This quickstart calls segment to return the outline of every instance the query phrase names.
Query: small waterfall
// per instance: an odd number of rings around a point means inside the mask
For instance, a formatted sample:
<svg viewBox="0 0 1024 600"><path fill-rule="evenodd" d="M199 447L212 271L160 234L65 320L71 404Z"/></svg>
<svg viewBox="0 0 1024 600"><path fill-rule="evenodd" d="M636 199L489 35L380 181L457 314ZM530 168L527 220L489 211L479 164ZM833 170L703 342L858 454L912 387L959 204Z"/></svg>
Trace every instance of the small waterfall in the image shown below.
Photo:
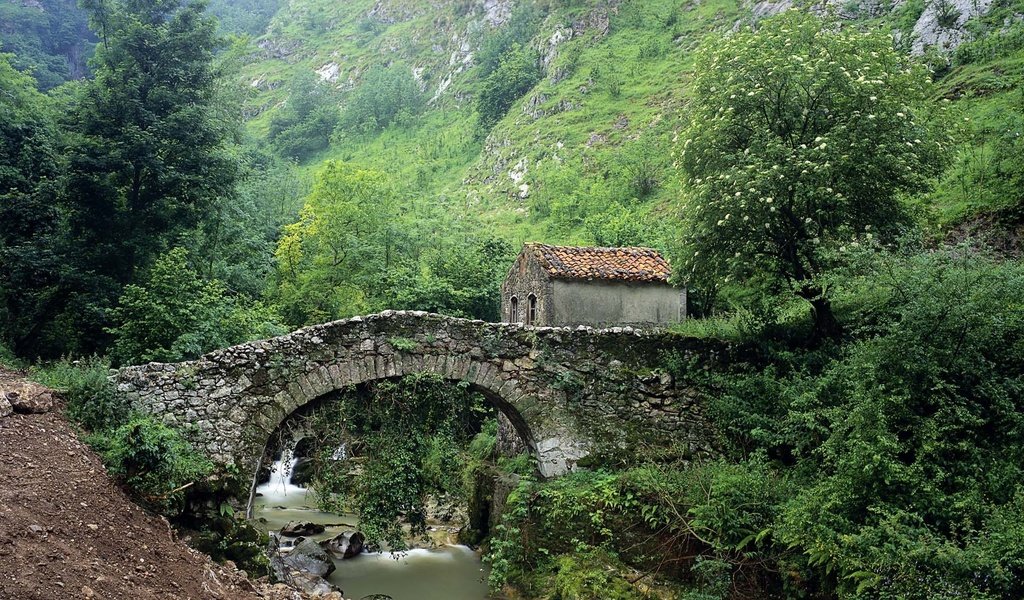
<svg viewBox="0 0 1024 600"><path fill-rule="evenodd" d="M256 492L264 497L267 501L282 500L289 496L302 495L306 494L307 489L291 483L291 476L299 459L294 456L296 446L301 438L296 438L286 447L282 450L281 457L272 464L269 481L256 487Z"/></svg>

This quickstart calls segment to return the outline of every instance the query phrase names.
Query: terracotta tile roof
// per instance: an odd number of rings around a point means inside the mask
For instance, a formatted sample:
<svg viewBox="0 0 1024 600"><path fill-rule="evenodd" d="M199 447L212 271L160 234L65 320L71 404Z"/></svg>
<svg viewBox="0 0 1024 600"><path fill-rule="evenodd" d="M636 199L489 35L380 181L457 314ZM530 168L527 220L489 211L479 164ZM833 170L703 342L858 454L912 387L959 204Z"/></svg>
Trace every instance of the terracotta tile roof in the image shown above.
<svg viewBox="0 0 1024 600"><path fill-rule="evenodd" d="M629 247L623 248L555 246L536 243L526 243L524 250L533 254L547 273L553 278L574 279L599 279L644 282L667 282L671 273L671 269L666 259L657 251L649 248Z"/></svg>

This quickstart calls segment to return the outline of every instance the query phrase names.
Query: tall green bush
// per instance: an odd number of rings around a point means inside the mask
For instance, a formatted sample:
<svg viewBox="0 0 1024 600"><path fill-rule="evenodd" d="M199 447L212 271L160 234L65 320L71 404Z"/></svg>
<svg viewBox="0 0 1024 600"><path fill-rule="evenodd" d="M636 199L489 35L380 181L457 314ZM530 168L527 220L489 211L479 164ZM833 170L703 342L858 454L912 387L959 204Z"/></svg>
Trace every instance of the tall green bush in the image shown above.
<svg viewBox="0 0 1024 600"><path fill-rule="evenodd" d="M114 327L108 330L115 338L111 353L112 361L118 365L155 361L172 362L194 358L207 351L252 339L283 333L272 310L258 302L247 306L236 303L219 280L205 280L189 265L187 250L174 248L158 260L141 285L127 285L113 314Z"/></svg>
<svg viewBox="0 0 1024 600"><path fill-rule="evenodd" d="M486 78L477 100L480 130L486 133L503 118L514 103L531 89L540 80L541 72L538 63L539 59L536 52L515 44L502 56L498 68Z"/></svg>
<svg viewBox="0 0 1024 600"><path fill-rule="evenodd" d="M90 440L101 453L109 471L124 482L143 501L164 514L176 515L184 508L185 492L191 486L204 480L213 470L212 462L195 451L179 432L149 417L134 417L126 423L108 432L91 436Z"/></svg>
<svg viewBox="0 0 1024 600"><path fill-rule="evenodd" d="M350 131L369 133L386 128L394 124L406 124L422 110L425 104L424 95L412 74L410 67L400 64L394 64L385 68L375 67L368 71L360 84L352 93L347 102L340 124Z"/></svg>

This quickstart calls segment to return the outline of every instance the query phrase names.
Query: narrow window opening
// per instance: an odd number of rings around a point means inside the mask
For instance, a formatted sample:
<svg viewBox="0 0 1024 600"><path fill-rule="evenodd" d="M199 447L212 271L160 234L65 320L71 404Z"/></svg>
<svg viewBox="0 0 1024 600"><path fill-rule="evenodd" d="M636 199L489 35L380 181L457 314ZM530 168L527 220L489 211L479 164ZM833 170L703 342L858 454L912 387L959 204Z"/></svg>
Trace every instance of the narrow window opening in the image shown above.
<svg viewBox="0 0 1024 600"><path fill-rule="evenodd" d="M519 314L518 299L516 296L512 296L510 300L510 306L509 323L519 323Z"/></svg>
<svg viewBox="0 0 1024 600"><path fill-rule="evenodd" d="M528 308L526 325L534 325L537 320L537 314L538 310L537 303L537 299L535 295L531 294L528 297Z"/></svg>

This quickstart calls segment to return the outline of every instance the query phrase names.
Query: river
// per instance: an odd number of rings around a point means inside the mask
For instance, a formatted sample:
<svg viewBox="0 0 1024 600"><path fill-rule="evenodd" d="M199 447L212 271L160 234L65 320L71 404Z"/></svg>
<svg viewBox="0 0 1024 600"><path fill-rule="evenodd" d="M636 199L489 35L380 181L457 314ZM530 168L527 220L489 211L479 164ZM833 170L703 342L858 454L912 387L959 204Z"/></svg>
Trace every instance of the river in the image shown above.
<svg viewBox="0 0 1024 600"><path fill-rule="evenodd" d="M337 568L327 580L342 589L346 598L357 600L373 594L383 594L395 600L484 600L488 598L487 569L475 552L466 546L449 545L438 549L417 549L401 553L379 552L359 555L347 560L335 559ZM287 451L272 467L270 481L257 487L253 513L257 524L268 532L277 531L290 521L312 522L324 525L327 531L311 538L317 540L328 539L343 531L357 529L358 519L353 515L340 515L317 511L311 494L304 488L291 484L290 475L294 462Z"/></svg>

